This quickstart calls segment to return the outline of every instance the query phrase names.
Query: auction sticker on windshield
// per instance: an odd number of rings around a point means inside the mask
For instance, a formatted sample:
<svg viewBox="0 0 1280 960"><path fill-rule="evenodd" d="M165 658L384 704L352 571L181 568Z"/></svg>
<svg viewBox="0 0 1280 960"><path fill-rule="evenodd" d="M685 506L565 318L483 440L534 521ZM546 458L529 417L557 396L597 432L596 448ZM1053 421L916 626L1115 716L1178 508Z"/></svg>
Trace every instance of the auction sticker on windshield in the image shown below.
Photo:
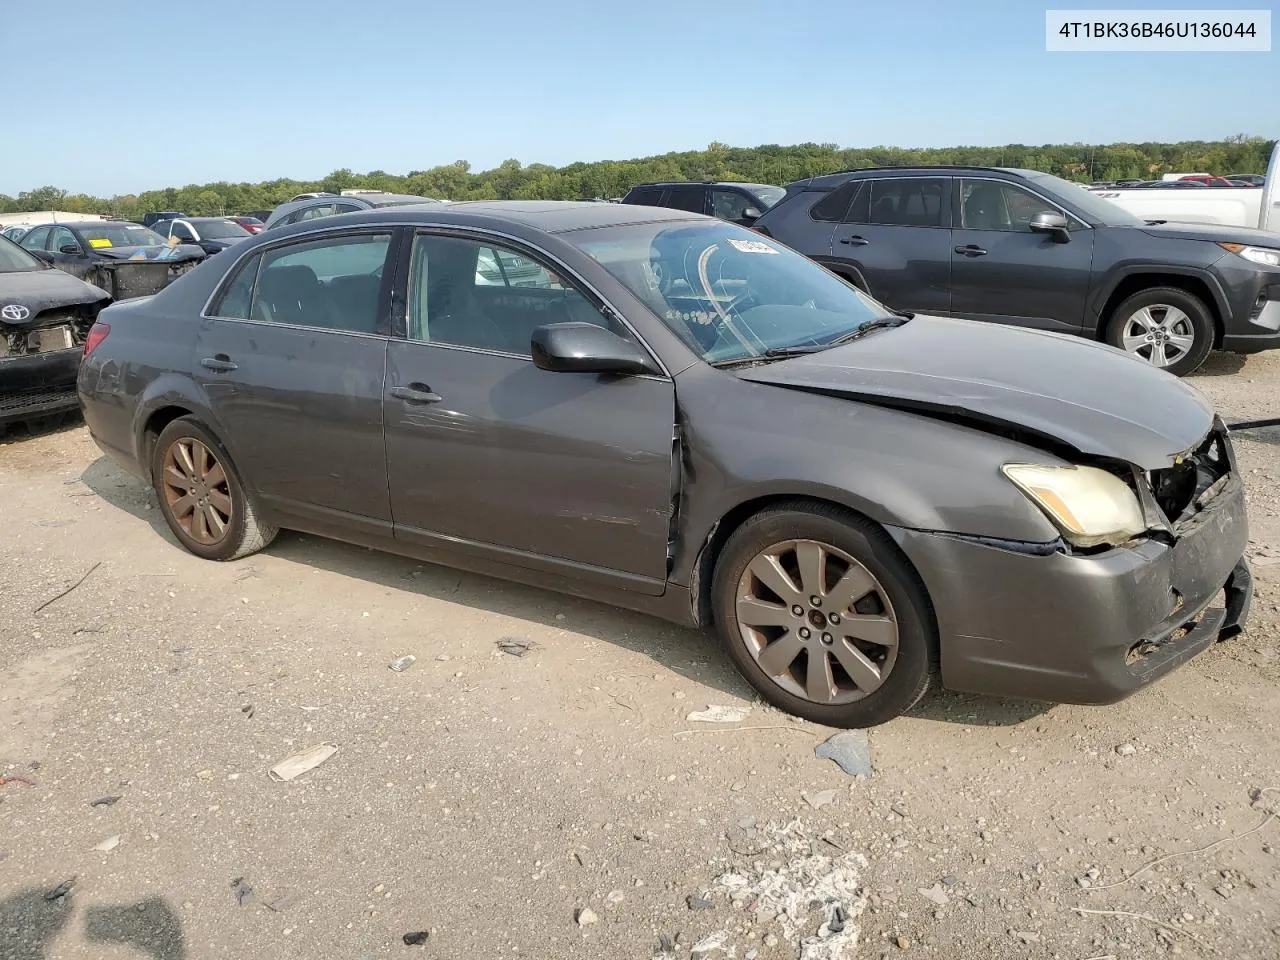
<svg viewBox="0 0 1280 960"><path fill-rule="evenodd" d="M89 240L89 245L93 248L108 248L112 246L112 244L110 240L106 238L94 238Z"/></svg>
<svg viewBox="0 0 1280 960"><path fill-rule="evenodd" d="M731 238L727 240L734 248L741 252L751 253L778 254L777 250L769 245L760 241Z"/></svg>

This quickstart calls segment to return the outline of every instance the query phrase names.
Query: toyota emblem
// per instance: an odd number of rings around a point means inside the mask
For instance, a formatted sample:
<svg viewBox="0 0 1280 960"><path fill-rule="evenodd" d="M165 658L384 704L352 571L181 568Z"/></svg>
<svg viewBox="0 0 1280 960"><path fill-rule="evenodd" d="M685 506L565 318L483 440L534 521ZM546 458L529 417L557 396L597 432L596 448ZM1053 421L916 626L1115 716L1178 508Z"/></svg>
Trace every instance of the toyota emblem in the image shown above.
<svg viewBox="0 0 1280 960"><path fill-rule="evenodd" d="M22 305L16 304L9 304L0 309L0 317L8 321L21 321L27 319L31 314L30 309Z"/></svg>

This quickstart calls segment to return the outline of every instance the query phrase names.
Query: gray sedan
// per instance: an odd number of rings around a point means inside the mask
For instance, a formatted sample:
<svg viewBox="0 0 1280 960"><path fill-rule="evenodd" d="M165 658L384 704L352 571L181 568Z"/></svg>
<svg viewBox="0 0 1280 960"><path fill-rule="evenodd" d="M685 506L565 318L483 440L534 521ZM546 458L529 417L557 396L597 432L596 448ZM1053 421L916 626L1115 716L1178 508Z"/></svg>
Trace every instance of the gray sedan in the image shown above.
<svg viewBox="0 0 1280 960"><path fill-rule="evenodd" d="M1122 351L1053 334L891 311L816 264L759 234L696 214L609 203L487 202L367 211L281 228L247 240L150 298L113 305L101 314L80 372L79 391L94 439L154 487L172 534L190 552L229 561L264 548L286 527L589 597L714 630L740 672L775 706L832 726L876 725L912 708L935 677L951 689L1085 703L1114 702L1242 628L1251 595L1243 489L1226 429L1196 389Z"/></svg>

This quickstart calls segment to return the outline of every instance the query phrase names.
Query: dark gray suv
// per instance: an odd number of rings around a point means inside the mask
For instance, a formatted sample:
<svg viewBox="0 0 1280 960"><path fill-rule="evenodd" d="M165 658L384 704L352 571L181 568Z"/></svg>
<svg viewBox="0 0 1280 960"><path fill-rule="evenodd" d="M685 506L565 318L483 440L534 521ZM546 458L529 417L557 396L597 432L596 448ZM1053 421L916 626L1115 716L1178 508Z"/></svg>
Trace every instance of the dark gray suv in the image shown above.
<svg viewBox="0 0 1280 960"><path fill-rule="evenodd" d="M871 168L814 178L789 185L786 196L757 220L754 228L813 258L895 309L1038 328L1100 339L1180 376L1195 370L1214 347L1246 354L1280 346L1280 235L1241 227L1140 220L1113 204L1062 178L1029 170L967 167Z"/></svg>

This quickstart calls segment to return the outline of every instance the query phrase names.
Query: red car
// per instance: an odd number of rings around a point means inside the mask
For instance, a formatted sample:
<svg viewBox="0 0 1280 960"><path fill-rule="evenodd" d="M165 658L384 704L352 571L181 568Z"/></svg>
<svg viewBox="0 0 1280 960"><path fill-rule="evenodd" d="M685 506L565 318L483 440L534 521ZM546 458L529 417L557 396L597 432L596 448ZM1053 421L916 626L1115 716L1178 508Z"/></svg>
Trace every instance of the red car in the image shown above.
<svg viewBox="0 0 1280 960"><path fill-rule="evenodd" d="M1182 181L1193 181L1203 183L1209 186L1224 186L1228 187L1236 185L1224 178L1205 174L1193 174L1178 178Z"/></svg>
<svg viewBox="0 0 1280 960"><path fill-rule="evenodd" d="M256 234L261 232L264 227L264 223L256 217L242 216L233 216L226 218L240 225L251 234Z"/></svg>

